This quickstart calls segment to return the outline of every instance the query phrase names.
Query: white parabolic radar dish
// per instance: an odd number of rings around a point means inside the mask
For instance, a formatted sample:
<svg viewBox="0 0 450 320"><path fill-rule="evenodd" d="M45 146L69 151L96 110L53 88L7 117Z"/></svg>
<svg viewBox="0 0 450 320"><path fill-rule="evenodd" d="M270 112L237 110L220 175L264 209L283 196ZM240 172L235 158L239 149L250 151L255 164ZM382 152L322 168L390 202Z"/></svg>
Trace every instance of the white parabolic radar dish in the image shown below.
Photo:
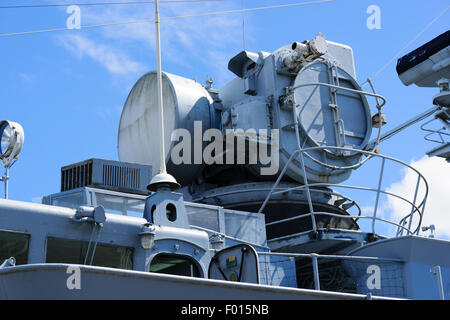
<svg viewBox="0 0 450 320"><path fill-rule="evenodd" d="M160 120L157 102L157 72L150 72L140 78L132 89L123 108L119 126L118 139L118 152L120 161L152 165L152 175L157 174L160 167ZM188 183L194 179L202 168L202 165L174 165L170 159L171 151L175 142L170 141L173 130L181 128L189 130L193 138L194 121L201 121L203 131L211 127L210 105L213 101L209 94L202 85L193 80L170 74L162 73L162 80L164 125L165 157L168 172L175 177L182 184Z"/></svg>

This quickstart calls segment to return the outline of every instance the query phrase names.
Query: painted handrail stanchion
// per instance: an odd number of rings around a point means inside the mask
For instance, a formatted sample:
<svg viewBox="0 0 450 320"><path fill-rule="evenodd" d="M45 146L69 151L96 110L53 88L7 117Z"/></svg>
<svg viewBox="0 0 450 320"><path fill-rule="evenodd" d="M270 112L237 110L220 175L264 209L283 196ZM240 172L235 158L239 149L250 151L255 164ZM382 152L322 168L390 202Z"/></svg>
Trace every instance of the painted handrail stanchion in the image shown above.
<svg viewBox="0 0 450 320"><path fill-rule="evenodd" d="M415 210L414 207L414 206L416 202L418 192L420 183L420 176L418 176L413 200L413 204L414 204L411 208L410 218L409 219L408 230L412 229L411 228L413 218L413 214Z"/></svg>
<svg viewBox="0 0 450 320"><path fill-rule="evenodd" d="M379 199L381 186L382 184L383 173L384 173L385 158L382 158L382 162L381 166L379 179L378 184L377 192L374 210L373 214L372 229L372 233L376 234L375 233L375 225L376 217L378 206Z"/></svg>
<svg viewBox="0 0 450 320"><path fill-rule="evenodd" d="M312 254L309 256L311 256L313 268L314 278L315 288L316 290L320 290L320 282L318 266L318 255L316 254Z"/></svg>

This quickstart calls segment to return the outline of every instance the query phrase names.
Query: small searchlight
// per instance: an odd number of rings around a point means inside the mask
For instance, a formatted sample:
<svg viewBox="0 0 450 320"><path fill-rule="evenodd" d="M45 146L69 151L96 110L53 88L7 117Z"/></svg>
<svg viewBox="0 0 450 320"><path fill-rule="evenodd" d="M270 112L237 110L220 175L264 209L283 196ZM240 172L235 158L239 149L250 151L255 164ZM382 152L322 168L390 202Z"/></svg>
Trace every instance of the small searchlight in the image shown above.
<svg viewBox="0 0 450 320"><path fill-rule="evenodd" d="M21 150L24 140L24 133L23 129L21 125L15 122L4 120L0 122L0 159L2 163L6 170L5 176L0 177L0 181L4 181L5 185L5 199L9 198L8 197L8 190L9 170L12 166L17 160L17 157Z"/></svg>

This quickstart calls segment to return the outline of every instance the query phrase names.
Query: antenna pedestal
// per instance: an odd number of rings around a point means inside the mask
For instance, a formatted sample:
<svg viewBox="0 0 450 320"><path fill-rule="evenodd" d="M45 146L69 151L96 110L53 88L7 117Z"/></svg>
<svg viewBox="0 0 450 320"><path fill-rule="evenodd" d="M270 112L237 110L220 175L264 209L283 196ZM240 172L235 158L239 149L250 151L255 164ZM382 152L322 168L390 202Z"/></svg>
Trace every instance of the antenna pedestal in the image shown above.
<svg viewBox="0 0 450 320"><path fill-rule="evenodd" d="M154 176L151 181L147 188L150 191L155 192L159 191L163 189L169 189L170 191L174 191L180 188L181 187L179 183L177 182L173 176L167 173L162 172Z"/></svg>

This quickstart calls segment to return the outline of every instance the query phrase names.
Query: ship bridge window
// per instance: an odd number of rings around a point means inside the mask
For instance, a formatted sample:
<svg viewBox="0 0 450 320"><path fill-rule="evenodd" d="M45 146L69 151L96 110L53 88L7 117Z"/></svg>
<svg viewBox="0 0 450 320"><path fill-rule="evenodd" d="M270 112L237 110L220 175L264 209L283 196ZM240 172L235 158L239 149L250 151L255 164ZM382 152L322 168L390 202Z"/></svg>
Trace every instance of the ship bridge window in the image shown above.
<svg viewBox="0 0 450 320"><path fill-rule="evenodd" d="M46 263L59 263L84 264L84 262L89 242L85 241L72 240L59 238L47 237L47 244ZM133 269L133 248L97 243L97 244L92 265L105 267L125 269ZM94 243L91 243L90 253L86 260L88 265L91 260L91 256L93 249Z"/></svg>
<svg viewBox="0 0 450 320"><path fill-rule="evenodd" d="M29 243L30 235L22 233L8 231L4 231L0 230L0 265L5 260L11 257L14 257L16 261L16 265L27 264L28 260L28 255Z"/></svg>
<svg viewBox="0 0 450 320"><path fill-rule="evenodd" d="M105 193L95 192L95 197L97 205L103 205L107 213L111 213L116 214L132 216L142 218L145 205L145 198L135 198L123 196L119 196Z"/></svg>
<svg viewBox="0 0 450 320"><path fill-rule="evenodd" d="M84 204L83 193L82 191L78 190L77 191L73 191L67 192L59 196L52 197L51 200L51 205L66 207L75 209Z"/></svg>
<svg viewBox="0 0 450 320"><path fill-rule="evenodd" d="M200 268L195 260L187 256L175 254L162 253L155 256L152 260L150 266L150 272L177 275L196 277L201 277Z"/></svg>

